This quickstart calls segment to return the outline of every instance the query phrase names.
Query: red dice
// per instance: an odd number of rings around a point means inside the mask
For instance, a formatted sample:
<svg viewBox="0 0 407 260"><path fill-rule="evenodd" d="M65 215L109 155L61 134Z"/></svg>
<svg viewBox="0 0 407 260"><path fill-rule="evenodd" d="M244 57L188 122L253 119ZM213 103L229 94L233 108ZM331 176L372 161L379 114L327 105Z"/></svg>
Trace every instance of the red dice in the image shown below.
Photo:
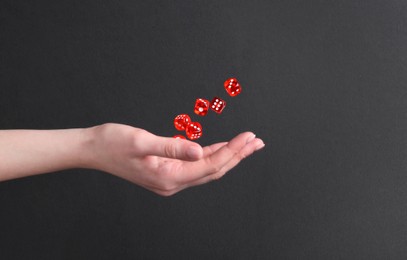
<svg viewBox="0 0 407 260"><path fill-rule="evenodd" d="M198 122L192 122L191 118L186 114L181 114L176 116L174 120L174 125L177 130L181 131L185 131L187 138L191 140L196 140L202 136L202 125ZM207 99L197 98L194 107L194 113L200 116L204 116L208 113L209 107L218 114L221 114L226 106L226 101L216 96L215 96L210 103ZM239 95L242 90L240 84L236 78L228 78L224 83L224 87L226 91L229 95L233 97ZM182 135L175 135L174 138L183 139L187 139Z"/></svg>
<svg viewBox="0 0 407 260"><path fill-rule="evenodd" d="M174 125L177 130L181 131L186 129L187 125L191 122L191 118L186 114L181 114L177 116L176 116L174 120Z"/></svg>
<svg viewBox="0 0 407 260"><path fill-rule="evenodd" d="M202 135L202 127L200 123L198 122L192 122L191 124L190 122L186 128L186 134L189 139L194 140L195 140L201 137Z"/></svg>
<svg viewBox="0 0 407 260"><path fill-rule="evenodd" d="M214 97L211 103L211 109L217 113L220 114L226 106L226 102L220 98L218 97Z"/></svg>
<svg viewBox="0 0 407 260"><path fill-rule="evenodd" d="M236 96L241 93L241 87L239 83L236 78L228 78L224 83L225 90L226 90L229 95L233 97Z"/></svg>
<svg viewBox="0 0 407 260"><path fill-rule="evenodd" d="M203 99L199 98L200 99L196 99L194 110L194 111L197 115L204 116L207 114L209 107L210 104L208 100Z"/></svg>

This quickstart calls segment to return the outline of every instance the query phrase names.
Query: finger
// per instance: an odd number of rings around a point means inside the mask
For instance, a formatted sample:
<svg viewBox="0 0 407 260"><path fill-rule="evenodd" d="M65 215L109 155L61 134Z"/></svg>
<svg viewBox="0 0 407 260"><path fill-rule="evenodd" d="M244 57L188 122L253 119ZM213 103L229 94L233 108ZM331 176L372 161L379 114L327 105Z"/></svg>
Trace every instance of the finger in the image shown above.
<svg viewBox="0 0 407 260"><path fill-rule="evenodd" d="M182 165L182 161L162 157L152 156L158 161L154 164L156 168L160 168L160 176L157 184L157 174L152 174L148 175L147 180L142 185L143 187L161 195L165 195L165 196L173 194L185 188L184 183L180 183L172 178L173 174L168 174L178 172L179 166ZM228 143L226 142L221 142L207 146L203 148L204 155L207 156L215 152Z"/></svg>
<svg viewBox="0 0 407 260"><path fill-rule="evenodd" d="M244 147L243 147L239 153L235 156L221 169L217 172L192 182L188 183L184 188L200 185L222 178L226 173L235 167L244 159L248 157L265 146L263 141L260 139L256 138L256 139L249 143Z"/></svg>
<svg viewBox="0 0 407 260"><path fill-rule="evenodd" d="M161 173L165 176L166 175L168 175L168 173L172 173L171 175L175 174L180 171L182 171L178 169L182 168L182 161L172 159L163 157L158 157L154 156L150 158L155 158L156 160L154 164L154 168L159 168ZM228 143L226 142L220 142L222 143L218 143L207 146L203 148L204 156L208 156L213 153L220 149L222 147ZM150 183L154 181L156 177L155 175L149 175L150 179ZM149 188L160 188L154 186ZM161 176L162 180L163 176Z"/></svg>
<svg viewBox="0 0 407 260"><path fill-rule="evenodd" d="M182 171L179 172L180 176L180 181L184 181L186 183L199 179L203 177L217 172L225 166L233 157L237 155L244 146L255 138L254 134L250 132L245 132L237 136L225 145L220 148L215 152L206 157L205 157L198 161L192 162L184 162L182 166Z"/></svg>
<svg viewBox="0 0 407 260"><path fill-rule="evenodd" d="M162 157L173 158L175 159L193 161L198 160L203 157L203 148L198 144L194 142L186 140L176 138L162 137L149 133L141 138L143 140L137 140L137 149L142 152L143 155L154 155Z"/></svg>
<svg viewBox="0 0 407 260"><path fill-rule="evenodd" d="M228 162L219 172L209 175L197 180L181 185L176 185L170 189L162 189L155 187L150 187L150 191L151 190L161 195L165 196L169 196L174 194L180 191L193 186L201 185L222 177L227 172L238 164L242 159L242 158L246 158L251 155L254 151L258 151L264 147L264 142L260 139L256 138L256 139L252 141L247 144L240 150L238 154L235 155L233 159ZM226 144L223 143L215 144L210 147L221 147ZM203 149L208 148L207 146Z"/></svg>
<svg viewBox="0 0 407 260"><path fill-rule="evenodd" d="M209 146L204 147L203 150L203 157L207 157L209 156L218 150L222 147L228 143L226 142L222 142L220 143L216 143Z"/></svg>

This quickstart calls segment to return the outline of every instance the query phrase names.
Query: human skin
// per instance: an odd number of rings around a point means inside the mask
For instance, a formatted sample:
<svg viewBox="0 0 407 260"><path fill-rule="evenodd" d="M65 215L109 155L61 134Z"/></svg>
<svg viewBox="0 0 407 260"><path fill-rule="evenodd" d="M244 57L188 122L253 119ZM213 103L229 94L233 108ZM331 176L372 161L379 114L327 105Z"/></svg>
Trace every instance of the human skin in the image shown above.
<svg viewBox="0 0 407 260"><path fill-rule="evenodd" d="M87 168L94 169L109 173L141 186L162 196L169 196L189 187L203 184L220 178L242 160L265 146L262 140L258 138L251 132L245 132L238 135L228 142L222 142L203 147L193 141L157 136L145 130L122 124L107 123L93 127L85 128L54 130L0 130L0 181L75 168Z"/></svg>

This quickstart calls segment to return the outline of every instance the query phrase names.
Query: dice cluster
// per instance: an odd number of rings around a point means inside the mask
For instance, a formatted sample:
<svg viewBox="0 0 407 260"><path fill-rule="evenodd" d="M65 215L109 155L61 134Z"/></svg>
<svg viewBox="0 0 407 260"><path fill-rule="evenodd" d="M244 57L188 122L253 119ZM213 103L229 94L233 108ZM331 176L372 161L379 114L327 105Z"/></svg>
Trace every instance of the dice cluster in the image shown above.
<svg viewBox="0 0 407 260"><path fill-rule="evenodd" d="M202 125L198 122L193 122L188 114L180 114L175 117L174 121L174 125L177 130L181 131L185 131L187 137L191 140L196 140L202 136ZM216 96L211 101L201 98L196 99L194 110L194 113L200 116L204 116L209 112L209 108L220 115L226 106L226 101ZM236 96L241 93L241 87L239 83L236 78L228 78L224 83L224 87L227 93L232 97ZM187 139L182 135L175 135L174 138Z"/></svg>

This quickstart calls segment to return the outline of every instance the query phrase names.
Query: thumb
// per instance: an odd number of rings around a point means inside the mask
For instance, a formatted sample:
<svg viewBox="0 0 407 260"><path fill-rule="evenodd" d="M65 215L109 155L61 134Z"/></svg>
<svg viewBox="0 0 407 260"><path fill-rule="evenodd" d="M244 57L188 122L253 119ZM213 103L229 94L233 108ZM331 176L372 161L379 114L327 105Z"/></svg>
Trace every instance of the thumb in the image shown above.
<svg viewBox="0 0 407 260"><path fill-rule="evenodd" d="M154 155L162 157L172 158L176 159L192 161L198 160L203 157L203 151L202 147L198 144L191 141L175 138L166 137L162 137L154 135L150 135L145 139L143 147L143 152L148 155Z"/></svg>

